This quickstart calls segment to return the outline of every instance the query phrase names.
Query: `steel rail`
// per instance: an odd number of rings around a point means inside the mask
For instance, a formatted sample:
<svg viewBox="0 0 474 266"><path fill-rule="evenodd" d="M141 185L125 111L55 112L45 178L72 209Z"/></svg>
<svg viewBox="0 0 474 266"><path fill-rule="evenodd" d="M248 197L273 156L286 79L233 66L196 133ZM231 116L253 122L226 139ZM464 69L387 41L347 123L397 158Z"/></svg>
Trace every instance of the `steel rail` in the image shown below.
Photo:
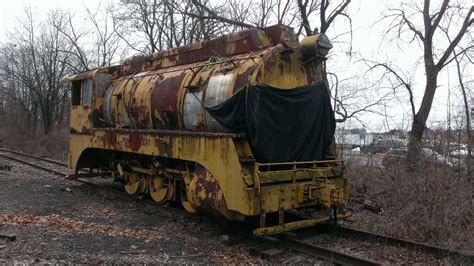
<svg viewBox="0 0 474 266"><path fill-rule="evenodd" d="M274 237L279 240L280 245L301 253L313 256L317 258L325 260L340 265L381 265L381 263L367 259L345 253L332 249L313 244L303 240L299 240L292 236L289 236L289 234L281 234Z"/></svg>
<svg viewBox="0 0 474 266"><path fill-rule="evenodd" d="M115 193L116 194L129 199L135 199L160 208L164 210L171 210L175 212L183 214L183 213L190 214L186 212L186 211L166 205L156 203L146 198L129 197L132 195L127 194L123 191L118 190L104 187L97 184L93 182L88 181L82 178L69 179L72 181L77 181L95 188ZM24 164L37 169L63 177L67 179L70 174L65 173L36 164L17 158L9 156L5 154L0 153L0 157L1 157L20 163ZM29 158L32 158L48 162L50 161L43 158L31 155L25 153L12 151L5 149L0 148L0 151L8 152ZM59 164L60 166L67 167L67 164Z"/></svg>
<svg viewBox="0 0 474 266"><path fill-rule="evenodd" d="M28 157L40 160L54 164L67 167L68 166L66 163L50 159L46 158L44 158L21 152L8 149L4 148L0 148L0 151L7 152L15 154L22 156Z"/></svg>
<svg viewBox="0 0 474 266"><path fill-rule="evenodd" d="M35 168L57 175L61 176L66 177L69 175L46 167L42 166L29 162L13 157L4 154L0 154L0 156L13 161L28 165Z"/></svg>
<svg viewBox="0 0 474 266"><path fill-rule="evenodd" d="M444 258L449 257L451 258L464 260L469 262L474 263L474 254L455 250L447 249L436 246L421 243L409 240L397 238L380 234L352 228L343 226L338 226L334 228L338 234L344 236L351 235L360 239L369 239L374 241L383 242L388 244L402 247L407 248L412 250L421 251L428 253L436 257L440 258Z"/></svg>

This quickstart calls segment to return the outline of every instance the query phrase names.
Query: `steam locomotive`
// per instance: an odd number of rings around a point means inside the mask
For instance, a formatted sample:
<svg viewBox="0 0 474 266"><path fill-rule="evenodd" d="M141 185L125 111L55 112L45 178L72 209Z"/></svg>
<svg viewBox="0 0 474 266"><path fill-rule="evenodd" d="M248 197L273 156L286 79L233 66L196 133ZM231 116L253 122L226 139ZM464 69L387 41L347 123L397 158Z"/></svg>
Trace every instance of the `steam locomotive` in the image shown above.
<svg viewBox="0 0 474 266"><path fill-rule="evenodd" d="M333 147L335 122L326 80L325 67L326 57L332 46L324 33L309 36L299 41L292 29L283 25L259 29L255 28L200 42L151 54L131 57L119 65L100 68L70 76L72 99L69 150L69 167L79 175L81 171L87 171L90 176L99 174L111 176L115 182L121 182L129 195L147 194L158 203L170 201L179 202L188 213L205 213L219 216L231 221L254 221L256 235L274 234L346 217L352 214L343 208L349 196L349 184L343 161L336 159Z"/></svg>

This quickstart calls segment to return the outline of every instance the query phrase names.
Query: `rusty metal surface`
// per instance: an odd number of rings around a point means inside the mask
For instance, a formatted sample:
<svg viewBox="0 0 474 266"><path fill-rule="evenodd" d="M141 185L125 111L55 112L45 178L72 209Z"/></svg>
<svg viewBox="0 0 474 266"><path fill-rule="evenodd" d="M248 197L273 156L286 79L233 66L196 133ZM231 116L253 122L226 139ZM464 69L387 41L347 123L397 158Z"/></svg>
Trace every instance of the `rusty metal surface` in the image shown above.
<svg viewBox="0 0 474 266"><path fill-rule="evenodd" d="M269 39L272 45L276 45L280 43L282 43L286 45L290 45L296 43L297 43L298 39L295 33L294 32L293 28L281 25L274 25L276 26L272 26L262 29L264 31L266 35Z"/></svg>
<svg viewBox="0 0 474 266"><path fill-rule="evenodd" d="M166 130L144 129L132 129L110 128L104 128L100 130L102 130L105 132L110 132L110 133L114 132L119 133L131 133L135 132L144 134L163 135L169 135L174 136L172 135L193 136L202 136L214 138L228 138L226 137L235 138L245 138L245 134L228 133L214 132L198 132L188 131Z"/></svg>
<svg viewBox="0 0 474 266"><path fill-rule="evenodd" d="M179 98L182 88L184 79L189 75L189 71L185 70L181 72L178 72L172 76L168 74L162 79L156 82L153 86L151 94L151 118L153 122L153 128L158 128L179 129L180 125L178 113L180 113Z"/></svg>
<svg viewBox="0 0 474 266"><path fill-rule="evenodd" d="M259 50L269 46L270 42L263 31L258 29L249 29L243 31L209 40L167 50L149 55L144 55L136 56L126 60L123 64L123 74L129 74L139 72L149 69L158 69L173 66L193 63L205 61L212 56L227 57Z"/></svg>
<svg viewBox="0 0 474 266"><path fill-rule="evenodd" d="M222 75L216 75L211 77L208 84L204 101L205 106L216 106L220 104L232 96L233 92L233 80L235 76L233 73L229 73ZM226 129L217 122L207 111L205 117L208 131L226 131Z"/></svg>
<svg viewBox="0 0 474 266"><path fill-rule="evenodd" d="M95 69L83 72L68 76L68 80L73 81L77 80L81 80L93 77L94 76L98 73L102 73L109 74L115 76L119 76L121 72L121 67L122 66L119 65L115 66L111 66L100 68Z"/></svg>
<svg viewBox="0 0 474 266"><path fill-rule="evenodd" d="M215 62L202 62L197 64L178 66L158 70L141 72L116 79L106 92L102 109L103 116L108 124L123 128L134 128L143 129L152 128L159 129L209 131L226 131L213 118L206 114L203 104L212 106L223 102L233 94L237 86L245 86L249 81L249 76L255 72L262 60L245 56L235 56L233 63L229 61Z"/></svg>
<svg viewBox="0 0 474 266"><path fill-rule="evenodd" d="M206 131L226 132L205 110L204 105L212 106L224 101L245 85L261 83L284 89L289 89L322 80L322 62L301 62L298 41L291 27L275 26L263 29L251 29L210 40L168 50L153 54L134 57L126 60L122 65L97 69L71 76L70 80L82 80L92 78L97 89L94 93L96 97L89 104L93 110L79 109L74 110L78 115L78 119L72 119L71 132L75 134L90 134L91 127L104 127ZM107 74L107 82L99 75Z"/></svg>
<svg viewBox="0 0 474 266"><path fill-rule="evenodd" d="M251 29L221 37L145 56L137 56L126 60L122 66L122 76L117 76L105 94L104 104L102 108L104 118L109 125L121 128L189 130L226 132L205 110L203 105L214 106L226 100L239 89L249 84L263 83L285 89L294 88L314 80L321 80L322 76L315 76L309 67L303 65L297 52L298 41L292 29L284 26L276 26L263 29Z"/></svg>
<svg viewBox="0 0 474 266"><path fill-rule="evenodd" d="M192 192L190 200L194 208L207 213L225 217L229 220L235 220L233 213L227 209L227 207L223 193L219 185L219 183L207 169L199 165L197 165L192 177L191 178L191 190Z"/></svg>
<svg viewBox="0 0 474 266"><path fill-rule="evenodd" d="M203 96L203 92L201 91L193 92L195 91L188 91L185 95L183 109L183 118L184 128L189 130L193 130L197 131L202 123L202 120L204 116L204 111L201 103Z"/></svg>
<svg viewBox="0 0 474 266"><path fill-rule="evenodd" d="M244 134L229 133L206 113L205 106L214 106L223 102L240 89L248 85L264 84L282 89L291 89L323 80L323 64L321 60L308 62L302 60L299 43L291 28L277 26L265 29L252 29L210 40L149 55L136 56L128 59L120 66L100 69L78 74L69 78L77 84L85 79L92 79L94 84L93 99L88 106L73 106L71 114L71 132L69 162L70 168L93 167L112 171L117 160L143 160L146 165L150 159L158 163L170 163L169 168L176 167L175 174L184 169L183 164L192 165L193 173L187 172L192 179L186 182L186 198L188 209L195 210L200 209L232 219L243 220L247 217L293 208L314 206L317 201L317 191L308 185L307 192L303 189L301 193L311 199L299 203L296 199L299 182L314 182L318 178L331 178L328 188L338 187L348 191L347 178L339 178L322 169L311 171L304 170L301 175L315 172L312 180L300 180L297 174L292 185L278 171L271 171L273 166L259 165L255 161L249 144ZM261 178L255 173L263 167L271 168ZM175 184L183 181L183 177L173 176ZM344 201L349 194L344 194Z"/></svg>

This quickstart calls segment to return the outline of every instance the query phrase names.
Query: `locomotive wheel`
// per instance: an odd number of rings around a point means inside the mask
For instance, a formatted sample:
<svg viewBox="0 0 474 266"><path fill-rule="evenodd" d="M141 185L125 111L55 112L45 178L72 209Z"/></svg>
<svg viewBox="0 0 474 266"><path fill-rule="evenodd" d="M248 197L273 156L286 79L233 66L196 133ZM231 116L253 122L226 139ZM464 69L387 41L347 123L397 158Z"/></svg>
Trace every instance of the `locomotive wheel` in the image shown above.
<svg viewBox="0 0 474 266"><path fill-rule="evenodd" d="M146 177L148 176L142 175L141 174L140 184L138 189L138 193L147 193L149 190L149 182L147 182L149 178Z"/></svg>
<svg viewBox="0 0 474 266"><path fill-rule="evenodd" d="M191 201L183 200L185 199L181 200L181 204L186 211L191 214L195 214L197 212L194 208L190 202Z"/></svg>
<svg viewBox="0 0 474 266"><path fill-rule="evenodd" d="M149 193L151 197L154 201L158 203L162 203L169 199L172 194L172 187L169 179L160 177L153 177L149 178Z"/></svg>
<svg viewBox="0 0 474 266"><path fill-rule="evenodd" d="M138 174L134 173L129 173L131 174L128 174L127 182L124 186L125 190L129 195L133 195L137 194L141 184L142 183Z"/></svg>
<svg viewBox="0 0 474 266"><path fill-rule="evenodd" d="M182 190L180 194L181 196L181 204L186 211L191 214L193 214L197 213L197 210L196 210L194 205L191 202L191 193L192 195L191 187L195 186L196 179L193 179L193 181L191 181L191 185L186 185L184 184L181 186Z"/></svg>

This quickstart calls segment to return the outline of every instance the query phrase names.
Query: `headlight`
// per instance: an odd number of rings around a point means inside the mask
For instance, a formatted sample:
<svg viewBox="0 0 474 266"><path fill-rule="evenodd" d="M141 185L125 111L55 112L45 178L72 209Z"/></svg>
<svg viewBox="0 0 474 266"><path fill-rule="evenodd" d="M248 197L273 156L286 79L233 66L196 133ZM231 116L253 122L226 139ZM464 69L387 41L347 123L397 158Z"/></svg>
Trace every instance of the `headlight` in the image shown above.
<svg viewBox="0 0 474 266"><path fill-rule="evenodd" d="M311 58L316 57L325 58L329 51L333 46L330 42L329 38L325 34L321 33L321 34L314 35L306 37L302 40L300 44L301 48L301 53L304 59L305 58Z"/></svg>

